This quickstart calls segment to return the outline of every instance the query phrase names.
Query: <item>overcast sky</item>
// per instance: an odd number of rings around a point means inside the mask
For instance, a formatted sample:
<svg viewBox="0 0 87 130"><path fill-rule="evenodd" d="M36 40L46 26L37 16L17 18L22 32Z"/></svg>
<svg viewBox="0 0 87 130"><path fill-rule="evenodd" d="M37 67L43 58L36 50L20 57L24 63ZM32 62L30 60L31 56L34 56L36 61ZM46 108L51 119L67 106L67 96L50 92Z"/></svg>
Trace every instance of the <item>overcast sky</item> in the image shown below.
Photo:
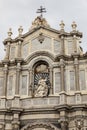
<svg viewBox="0 0 87 130"><path fill-rule="evenodd" d="M46 8L47 12L44 16L47 20L51 27L56 29L60 29L59 25L61 20L63 20L65 24L65 30L69 32L70 30L71 32L71 25L73 21L76 21L77 25L77 30L78 30L83 33L83 36L81 45L83 48L84 52L87 51L87 0L0 0L0 59L2 59L4 55L4 50L3 41L6 37L7 39L7 33L9 28L12 28L13 32L13 38L18 35L18 28L21 24L22 25L24 30L23 34L24 33L28 31L30 27L32 22L38 14L36 14L37 9L42 5L42 6Z"/></svg>

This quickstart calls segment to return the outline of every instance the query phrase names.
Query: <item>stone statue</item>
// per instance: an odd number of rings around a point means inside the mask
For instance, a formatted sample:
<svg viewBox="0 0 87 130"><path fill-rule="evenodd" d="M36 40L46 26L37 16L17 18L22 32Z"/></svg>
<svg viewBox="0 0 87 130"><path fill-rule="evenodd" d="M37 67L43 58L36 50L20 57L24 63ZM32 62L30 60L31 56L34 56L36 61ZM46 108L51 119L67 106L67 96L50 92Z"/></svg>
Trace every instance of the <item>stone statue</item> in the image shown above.
<svg viewBox="0 0 87 130"><path fill-rule="evenodd" d="M48 85L46 83L47 79L43 78L40 78L38 82L38 85L36 86L37 88L35 92L35 95L33 96L38 97L44 97L48 95Z"/></svg>

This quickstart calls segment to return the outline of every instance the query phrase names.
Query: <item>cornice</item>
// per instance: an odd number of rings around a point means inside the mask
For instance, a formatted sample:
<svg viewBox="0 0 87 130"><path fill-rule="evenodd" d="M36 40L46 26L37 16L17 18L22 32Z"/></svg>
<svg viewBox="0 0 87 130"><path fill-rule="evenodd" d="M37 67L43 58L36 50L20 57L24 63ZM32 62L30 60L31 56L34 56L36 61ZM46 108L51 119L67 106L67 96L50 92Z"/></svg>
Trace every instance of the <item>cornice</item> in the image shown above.
<svg viewBox="0 0 87 130"><path fill-rule="evenodd" d="M71 37L72 36L76 35L77 36L81 38L82 38L82 33L78 31L74 31L76 30L70 32Z"/></svg>

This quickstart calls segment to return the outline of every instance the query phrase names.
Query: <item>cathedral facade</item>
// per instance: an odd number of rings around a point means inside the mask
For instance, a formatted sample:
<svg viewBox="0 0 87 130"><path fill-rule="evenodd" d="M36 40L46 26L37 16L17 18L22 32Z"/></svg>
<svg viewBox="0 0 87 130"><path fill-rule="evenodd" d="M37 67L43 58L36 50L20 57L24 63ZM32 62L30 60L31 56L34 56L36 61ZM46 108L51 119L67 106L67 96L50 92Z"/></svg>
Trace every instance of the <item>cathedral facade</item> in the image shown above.
<svg viewBox="0 0 87 130"><path fill-rule="evenodd" d="M87 53L83 53L83 51L80 46L82 35L83 34L76 29L77 25L74 21L71 26L72 28L71 32L65 32L64 27L65 25L62 20L60 24L60 29L58 30L51 28L45 18L41 17L37 17L32 23L32 25L27 33L22 34L23 28L19 26L18 32L18 36L14 39L11 38L12 32L9 28L8 36L3 42L5 47L6 53L5 57L0 63L0 130L87 130Z"/></svg>

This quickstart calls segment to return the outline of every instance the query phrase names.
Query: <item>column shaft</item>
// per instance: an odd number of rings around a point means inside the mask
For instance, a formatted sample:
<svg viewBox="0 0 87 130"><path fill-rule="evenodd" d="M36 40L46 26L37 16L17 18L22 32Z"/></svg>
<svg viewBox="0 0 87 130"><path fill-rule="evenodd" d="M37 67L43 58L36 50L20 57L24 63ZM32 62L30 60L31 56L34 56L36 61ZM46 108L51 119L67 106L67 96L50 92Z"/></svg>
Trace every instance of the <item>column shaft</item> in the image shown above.
<svg viewBox="0 0 87 130"><path fill-rule="evenodd" d="M63 55L65 53L64 50L64 38L65 37L61 36L61 54Z"/></svg>
<svg viewBox="0 0 87 130"><path fill-rule="evenodd" d="M80 90L79 83L79 66L77 65L75 65L75 78L76 90L79 91Z"/></svg>
<svg viewBox="0 0 87 130"><path fill-rule="evenodd" d="M50 68L50 88L51 86L50 90L50 94L53 94L54 90L53 89L53 68Z"/></svg>
<svg viewBox="0 0 87 130"><path fill-rule="evenodd" d="M17 57L20 58L21 56L21 41L18 42L18 46Z"/></svg>
<svg viewBox="0 0 87 130"><path fill-rule="evenodd" d="M19 87L20 75L20 71L18 69L16 72L16 83L15 94L18 95L19 95Z"/></svg>
<svg viewBox="0 0 87 130"><path fill-rule="evenodd" d="M60 67L61 73L61 91L65 91L64 80L64 66L62 66Z"/></svg>
<svg viewBox="0 0 87 130"><path fill-rule="evenodd" d="M74 50L74 52L77 52L77 44L76 35L74 35L73 38Z"/></svg>
<svg viewBox="0 0 87 130"><path fill-rule="evenodd" d="M32 77L31 79L32 76L32 72L30 68L29 70L29 96L32 96Z"/></svg>
<svg viewBox="0 0 87 130"><path fill-rule="evenodd" d="M17 63L17 64L16 77L16 81L15 94L18 95L19 95L19 91L20 83L20 63Z"/></svg>
<svg viewBox="0 0 87 130"><path fill-rule="evenodd" d="M76 90L79 91L80 90L79 81L79 67L78 58L76 57L75 56L74 61L75 73L75 80Z"/></svg>

